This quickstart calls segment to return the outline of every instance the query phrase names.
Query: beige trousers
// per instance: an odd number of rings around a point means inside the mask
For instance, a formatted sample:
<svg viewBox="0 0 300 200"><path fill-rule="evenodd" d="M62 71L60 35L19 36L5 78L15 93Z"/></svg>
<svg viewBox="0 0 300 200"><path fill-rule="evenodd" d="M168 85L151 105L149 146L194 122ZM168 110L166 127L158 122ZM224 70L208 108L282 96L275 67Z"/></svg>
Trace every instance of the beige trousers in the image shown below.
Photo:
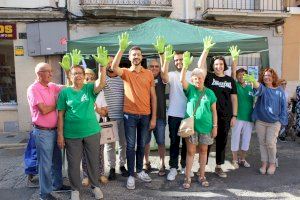
<svg viewBox="0 0 300 200"><path fill-rule="evenodd" d="M277 148L276 150L277 137L281 126L280 122L270 123L263 122L259 120L257 120L255 124L255 127L259 142L260 146L261 160L263 162L275 163L276 159L276 154Z"/></svg>

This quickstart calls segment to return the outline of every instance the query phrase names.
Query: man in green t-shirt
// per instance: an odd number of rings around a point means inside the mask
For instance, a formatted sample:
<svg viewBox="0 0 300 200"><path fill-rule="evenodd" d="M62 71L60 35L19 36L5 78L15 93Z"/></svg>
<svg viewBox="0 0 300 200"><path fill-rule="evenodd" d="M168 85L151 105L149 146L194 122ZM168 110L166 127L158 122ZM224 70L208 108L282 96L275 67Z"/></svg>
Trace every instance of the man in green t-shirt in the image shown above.
<svg viewBox="0 0 300 200"><path fill-rule="evenodd" d="M231 149L233 157L232 164L235 169L239 168L239 164L245 167L250 167L250 164L245 160L246 154L249 148L250 141L253 128L253 124L251 119L251 115L253 110L253 106L254 100L252 87L246 83L243 79L243 74L247 74L247 70L241 68L236 71L236 67L232 67L232 75L234 79L236 79L237 92L238 100L238 111L237 120L235 125L232 130L231 143ZM240 160L238 159L238 155L240 140L242 141L241 147Z"/></svg>

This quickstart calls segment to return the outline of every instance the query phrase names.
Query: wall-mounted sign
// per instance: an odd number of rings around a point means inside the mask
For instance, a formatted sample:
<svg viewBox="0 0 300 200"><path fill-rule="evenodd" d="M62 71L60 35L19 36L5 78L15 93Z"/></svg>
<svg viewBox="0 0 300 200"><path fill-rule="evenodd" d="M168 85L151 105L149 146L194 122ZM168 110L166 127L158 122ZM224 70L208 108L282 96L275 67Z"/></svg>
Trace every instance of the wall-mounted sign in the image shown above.
<svg viewBox="0 0 300 200"><path fill-rule="evenodd" d="M258 80L259 76L259 67L257 66L248 66L248 74L253 74L256 80Z"/></svg>
<svg viewBox="0 0 300 200"><path fill-rule="evenodd" d="M23 46L15 46L15 56L24 56L24 50Z"/></svg>
<svg viewBox="0 0 300 200"><path fill-rule="evenodd" d="M0 23L0 39L17 39L16 36L16 24L10 24L4 23Z"/></svg>

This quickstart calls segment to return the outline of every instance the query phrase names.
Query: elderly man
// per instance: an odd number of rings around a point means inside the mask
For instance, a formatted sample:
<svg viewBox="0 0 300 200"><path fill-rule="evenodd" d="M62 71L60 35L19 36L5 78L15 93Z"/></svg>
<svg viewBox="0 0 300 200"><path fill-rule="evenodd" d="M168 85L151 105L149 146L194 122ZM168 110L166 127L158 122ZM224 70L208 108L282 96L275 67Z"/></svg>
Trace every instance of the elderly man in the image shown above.
<svg viewBox="0 0 300 200"><path fill-rule="evenodd" d="M52 68L48 63L38 63L35 68L36 79L34 83L30 85L27 91L27 96L31 114L33 129L33 135L36 143L37 155L39 166L39 173L40 199L51 199L52 197L50 193L54 190L68 189L63 185L62 174L62 161L61 152L58 147L56 142L57 140L57 120L56 101L59 93L63 86L51 82L52 76L53 75Z"/></svg>

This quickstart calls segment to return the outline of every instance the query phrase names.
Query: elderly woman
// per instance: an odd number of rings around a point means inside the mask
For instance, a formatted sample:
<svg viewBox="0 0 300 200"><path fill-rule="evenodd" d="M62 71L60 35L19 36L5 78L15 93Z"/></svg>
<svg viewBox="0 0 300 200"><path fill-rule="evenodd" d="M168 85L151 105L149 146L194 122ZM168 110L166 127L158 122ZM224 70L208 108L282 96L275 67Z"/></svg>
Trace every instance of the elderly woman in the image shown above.
<svg viewBox="0 0 300 200"><path fill-rule="evenodd" d="M200 173L198 179L202 186L206 187L210 186L205 176L205 168L207 157L208 145L213 144L213 140L217 135L217 116L216 103L217 99L213 91L209 89L204 86L204 82L206 75L206 70L199 68L194 69L191 74L191 84L187 82L185 77L189 62L186 62L186 60L190 60L188 51L183 54L183 68L181 72L180 80L182 84L185 94L187 98L187 104L186 117L190 117L194 115L194 127L195 133L191 136L186 138L187 150L186 168L185 179L183 186L186 189L190 188L191 182L190 174L193 163L193 159L197 148L200 153Z"/></svg>
<svg viewBox="0 0 300 200"><path fill-rule="evenodd" d="M80 179L80 162L84 151L87 161L88 177L91 182L94 194L96 199L100 199L104 197L99 187L99 183L97 179L98 175L100 132L101 128L95 115L94 106L97 95L101 90L103 88L104 82L106 67L99 68L99 76L102 80L99 78L93 83L84 83L85 77L85 72L83 66L73 66L70 71L72 83L71 87L64 88L59 95L57 106L59 112L58 115L58 137L57 141L60 148L66 147L68 166L68 174L72 190L71 195L71 200L80 200L79 193L82 187Z"/></svg>
<svg viewBox="0 0 300 200"><path fill-rule="evenodd" d="M276 167L276 148L277 138L281 125L287 125L288 120L285 94L282 88L278 86L278 76L274 69L270 68L264 68L259 77L259 83L255 80L254 76L248 75L244 75L245 81L252 83L254 88L254 94L258 97L253 112L252 117L255 122L255 126L259 141L260 147L261 159L262 165L259 170L262 175L267 173L271 175L275 173Z"/></svg>

